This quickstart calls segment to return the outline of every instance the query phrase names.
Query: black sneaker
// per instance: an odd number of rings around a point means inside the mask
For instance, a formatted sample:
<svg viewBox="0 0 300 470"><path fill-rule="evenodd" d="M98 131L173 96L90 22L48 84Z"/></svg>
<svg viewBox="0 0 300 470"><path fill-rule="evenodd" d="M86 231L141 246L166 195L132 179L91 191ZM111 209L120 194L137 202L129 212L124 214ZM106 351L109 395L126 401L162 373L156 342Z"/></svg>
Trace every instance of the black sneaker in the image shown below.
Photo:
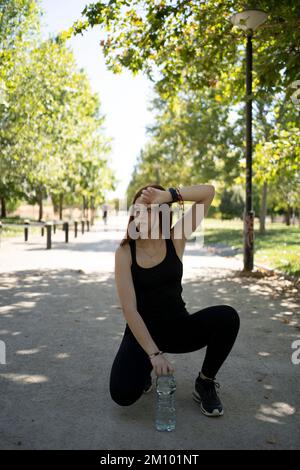
<svg viewBox="0 0 300 470"><path fill-rule="evenodd" d="M194 400L195 401L200 404L201 411L207 416L214 417L222 416L224 413L222 404L220 400L216 391L215 387L220 387L220 384L213 379L202 379L199 374L195 382L195 390L192 395Z"/></svg>
<svg viewBox="0 0 300 470"><path fill-rule="evenodd" d="M148 378L144 387L144 389L143 393L145 394L151 391L153 387L152 383L152 379L151 374Z"/></svg>

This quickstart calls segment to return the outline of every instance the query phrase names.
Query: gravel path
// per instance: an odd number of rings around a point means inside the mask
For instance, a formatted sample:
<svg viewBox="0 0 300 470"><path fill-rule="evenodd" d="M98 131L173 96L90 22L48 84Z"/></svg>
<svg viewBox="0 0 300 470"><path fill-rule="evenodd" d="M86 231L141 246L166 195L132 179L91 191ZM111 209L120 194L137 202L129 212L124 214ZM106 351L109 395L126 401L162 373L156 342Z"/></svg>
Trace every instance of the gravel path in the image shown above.
<svg viewBox="0 0 300 470"><path fill-rule="evenodd" d="M225 303L237 308L241 319L241 328L233 350L216 377L221 385L219 392L224 405L225 415L215 420L205 417L191 397L195 376L203 361L205 349L181 355L166 354L176 369L177 389L176 393L177 419L176 429L170 433L161 433L154 429L155 392L144 395L131 407L121 407L110 399L108 383L111 364L120 344L125 323L117 298L114 282L114 252L122 236L127 219L111 217L106 228L100 220L87 232L75 239L72 231L67 245L62 230L55 232L52 250L45 250L46 237L29 235L29 241L25 243L22 237L1 241L0 250L0 339L6 344L6 364L0 364L1 403L0 440L1 449L242 449L300 449L299 388L300 366L292 363L292 342L300 338L299 318L300 314L299 289L291 282L277 275L264 274L257 271L250 276L243 276L241 262L233 257L226 247L220 251L193 243L187 243L184 259L183 296L190 314L209 305Z"/></svg>

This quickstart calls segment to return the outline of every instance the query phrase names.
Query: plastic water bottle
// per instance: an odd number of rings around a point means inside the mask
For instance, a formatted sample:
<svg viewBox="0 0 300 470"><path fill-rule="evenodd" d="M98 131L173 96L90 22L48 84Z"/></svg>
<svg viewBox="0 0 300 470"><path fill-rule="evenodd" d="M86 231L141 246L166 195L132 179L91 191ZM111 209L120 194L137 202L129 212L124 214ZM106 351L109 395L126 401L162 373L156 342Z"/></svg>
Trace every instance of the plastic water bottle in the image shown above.
<svg viewBox="0 0 300 470"><path fill-rule="evenodd" d="M156 390L157 394L156 399L156 419L155 423L157 431L171 431L175 429L176 421L175 393L176 389L176 382L175 378L173 374L166 375L161 375L157 376L156 381Z"/></svg>

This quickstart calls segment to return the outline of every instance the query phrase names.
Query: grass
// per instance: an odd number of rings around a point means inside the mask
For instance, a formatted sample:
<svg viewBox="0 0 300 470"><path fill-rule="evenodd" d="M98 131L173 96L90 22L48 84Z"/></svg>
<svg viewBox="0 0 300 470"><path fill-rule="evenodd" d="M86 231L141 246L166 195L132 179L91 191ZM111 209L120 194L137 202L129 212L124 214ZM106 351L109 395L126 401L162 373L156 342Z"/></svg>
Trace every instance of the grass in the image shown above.
<svg viewBox="0 0 300 470"><path fill-rule="evenodd" d="M2 229L1 234L1 238L8 238L20 236L24 235L24 227L20 226L21 227L5 227L5 225ZM20 225L24 223L25 217L24 219L19 217L5 217L7 218L2 218L0 219L3 224L3 225L8 224L15 224ZM29 228L29 237L31 232L33 234L37 234L41 233L41 229L42 228L33 226ZM25 218L31 222L37 222L36 220L29 218Z"/></svg>
<svg viewBox="0 0 300 470"><path fill-rule="evenodd" d="M270 223L266 225L266 234L259 234L259 222L255 218L254 227L254 263L263 265L280 270L288 274L293 275L300 276L300 227L296 225L287 226L282 223ZM221 243L236 248L243 250L243 221L239 220L220 220L207 218L204 222L204 242L207 246ZM242 259L244 254L239 252L236 256Z"/></svg>

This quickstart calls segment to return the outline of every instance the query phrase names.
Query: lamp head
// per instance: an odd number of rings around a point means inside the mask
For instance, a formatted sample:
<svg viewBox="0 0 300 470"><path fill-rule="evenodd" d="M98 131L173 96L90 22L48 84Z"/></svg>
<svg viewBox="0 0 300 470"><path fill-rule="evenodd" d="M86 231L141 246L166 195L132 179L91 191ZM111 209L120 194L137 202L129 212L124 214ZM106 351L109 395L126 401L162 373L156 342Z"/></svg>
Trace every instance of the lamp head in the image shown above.
<svg viewBox="0 0 300 470"><path fill-rule="evenodd" d="M261 25L265 22L268 16L266 12L260 10L254 9L256 10L245 10L241 12L235 13L229 18L233 25L245 31L250 30L254 31Z"/></svg>

